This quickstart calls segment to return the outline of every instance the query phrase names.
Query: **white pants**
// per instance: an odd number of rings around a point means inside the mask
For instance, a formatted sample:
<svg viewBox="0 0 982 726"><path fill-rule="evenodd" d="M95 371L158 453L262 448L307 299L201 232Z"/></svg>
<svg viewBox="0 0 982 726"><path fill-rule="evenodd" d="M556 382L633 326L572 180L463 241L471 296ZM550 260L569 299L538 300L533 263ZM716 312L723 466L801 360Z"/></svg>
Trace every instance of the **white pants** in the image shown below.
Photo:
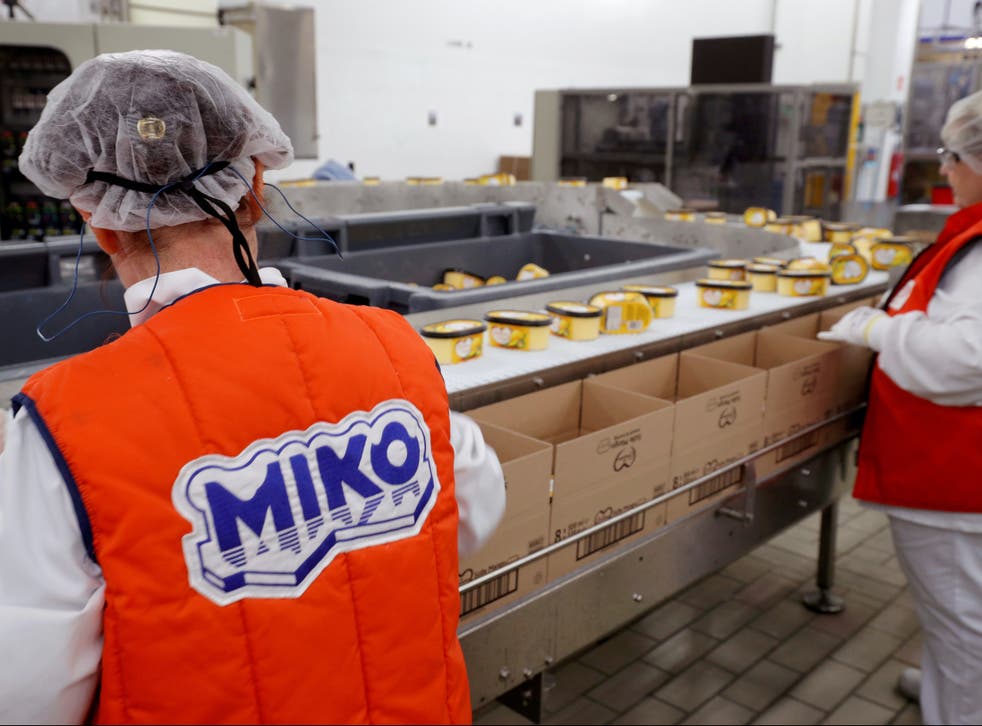
<svg viewBox="0 0 982 726"><path fill-rule="evenodd" d="M923 632L924 643L921 660L922 682L919 698L924 724L982 724L982 533L962 532L923 525L890 516L893 538L899 562L906 575Z"/></svg>

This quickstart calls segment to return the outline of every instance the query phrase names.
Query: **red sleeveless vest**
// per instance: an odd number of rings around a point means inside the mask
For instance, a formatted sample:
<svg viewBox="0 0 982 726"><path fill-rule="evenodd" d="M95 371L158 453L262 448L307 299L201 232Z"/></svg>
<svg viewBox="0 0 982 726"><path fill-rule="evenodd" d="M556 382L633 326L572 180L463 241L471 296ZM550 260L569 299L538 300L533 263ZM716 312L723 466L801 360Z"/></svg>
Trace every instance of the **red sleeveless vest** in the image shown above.
<svg viewBox="0 0 982 726"><path fill-rule="evenodd" d="M974 472L982 471L982 406L942 406L901 389L875 364L872 373L867 413L859 451L858 470L853 494L856 498L882 504L919 509L982 513L982 489ZM977 205L956 214L937 242L914 261L892 295L886 310L890 316L913 311L925 311L948 264L956 253L982 235L982 220L978 219L982 206ZM967 222L968 226L959 231L950 227Z"/></svg>
<svg viewBox="0 0 982 726"><path fill-rule="evenodd" d="M70 485L86 544L101 567L107 584L98 722L203 723L469 723L471 714L465 666L456 634L458 619L457 517L446 390L430 350L400 315L379 309L341 305L285 288L217 285L184 297L112 343L44 370L29 379L17 404L28 407Z"/></svg>

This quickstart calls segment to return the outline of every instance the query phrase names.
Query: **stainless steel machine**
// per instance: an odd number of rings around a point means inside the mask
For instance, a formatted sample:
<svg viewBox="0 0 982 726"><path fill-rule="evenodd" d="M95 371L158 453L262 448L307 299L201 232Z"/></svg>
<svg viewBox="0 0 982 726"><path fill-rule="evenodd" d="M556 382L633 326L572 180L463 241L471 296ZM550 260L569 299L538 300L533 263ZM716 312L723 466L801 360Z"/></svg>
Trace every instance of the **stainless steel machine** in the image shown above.
<svg viewBox="0 0 982 726"><path fill-rule="evenodd" d="M661 602L701 578L729 564L789 526L818 511L822 512L821 540L817 549L816 589L806 597L805 605L819 612L836 613L843 603L832 594L837 499L849 489L853 476L854 447L862 417L862 406L837 414L703 476L678 489L601 522L580 533L470 581L461 587L462 593L473 593L501 581L508 574L556 551L589 540L606 542L606 554L500 609L466 622L459 631L468 666L474 709L496 698L536 721L541 715L541 681L543 673L563 660L639 618ZM453 409L464 411L750 331L792 320L830 307L870 298L885 291L889 276L877 272L862 284L838 288L824 298L791 298L759 294L746 312L720 311L634 336L606 336L598 350L588 345L570 353L576 344L540 353L533 363L526 354L503 351L491 365L466 364L443 367ZM626 544L619 544L618 528L642 512L699 487L729 471L744 483L729 499ZM636 276L564 289L564 298L582 300L602 287L616 287L621 283L672 284L680 288L680 298L691 293L692 280L703 270L692 269ZM798 451L797 441L821 429L837 432L815 447L809 460L779 465L759 480L754 472L765 456ZM476 304L409 315L407 319L418 327L442 319L480 317L486 305ZM540 309L555 293L538 293L495 302L516 309Z"/></svg>

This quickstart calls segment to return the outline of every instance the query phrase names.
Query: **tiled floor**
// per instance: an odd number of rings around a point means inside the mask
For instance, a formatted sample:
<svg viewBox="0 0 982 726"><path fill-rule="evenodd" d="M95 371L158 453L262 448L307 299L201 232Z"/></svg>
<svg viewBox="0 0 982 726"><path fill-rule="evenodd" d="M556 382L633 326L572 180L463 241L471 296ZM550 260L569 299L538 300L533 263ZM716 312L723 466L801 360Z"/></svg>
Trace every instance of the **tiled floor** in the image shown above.
<svg viewBox="0 0 982 726"><path fill-rule="evenodd" d="M661 605L641 619L545 674L544 724L920 724L920 711L894 691L898 675L905 667L918 664L920 642L919 627L895 557L885 516L862 508L847 496L840 502L835 592L845 597L846 609L839 615L816 615L800 605L800 593L814 588L819 519L815 515ZM474 713L476 724L529 724L528 720L496 702Z"/></svg>

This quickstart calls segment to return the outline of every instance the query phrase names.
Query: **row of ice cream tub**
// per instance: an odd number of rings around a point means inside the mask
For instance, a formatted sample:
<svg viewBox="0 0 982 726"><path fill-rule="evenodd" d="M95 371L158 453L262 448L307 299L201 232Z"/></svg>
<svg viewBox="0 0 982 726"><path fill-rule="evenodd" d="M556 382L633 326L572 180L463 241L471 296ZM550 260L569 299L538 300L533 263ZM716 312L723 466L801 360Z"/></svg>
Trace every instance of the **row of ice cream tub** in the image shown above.
<svg viewBox="0 0 982 726"><path fill-rule="evenodd" d="M483 352L485 330L490 346L521 351L535 351L547 348L552 335L571 341L591 341L602 335L634 334L644 332L655 319L673 317L678 293L676 288L667 286L626 285L619 290L596 293L587 301L558 300L548 303L543 311L505 309L489 311L482 320L456 319L432 323L419 330L441 364L454 364L478 358ZM826 295L829 284L856 284L865 278L868 269L863 259L835 261L830 265L810 257L788 260L759 256L753 260L722 259L709 262L707 276L695 281L698 305L702 308L740 310L748 308L752 291L797 297Z"/></svg>
<svg viewBox="0 0 982 726"><path fill-rule="evenodd" d="M743 213L742 220L747 227L761 228L766 231L791 235L807 242L859 242L865 246L881 239L893 238L891 231L885 228L866 227L850 222L833 222L806 215L778 216L775 211L764 207L749 207ZM664 214L666 220L691 222L700 219L707 224L727 224L730 220L730 215L724 212L712 211L701 213L689 208L668 209Z"/></svg>

